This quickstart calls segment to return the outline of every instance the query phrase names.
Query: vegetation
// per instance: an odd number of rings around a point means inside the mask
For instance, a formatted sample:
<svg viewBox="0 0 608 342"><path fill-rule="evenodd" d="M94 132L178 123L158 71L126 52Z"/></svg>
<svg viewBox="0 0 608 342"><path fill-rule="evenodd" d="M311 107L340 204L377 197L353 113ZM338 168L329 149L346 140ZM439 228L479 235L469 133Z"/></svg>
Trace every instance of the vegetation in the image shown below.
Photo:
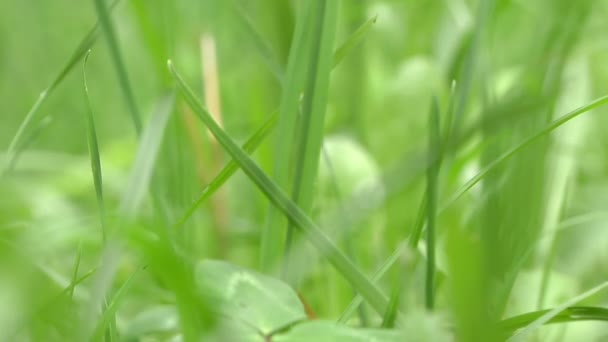
<svg viewBox="0 0 608 342"><path fill-rule="evenodd" d="M4 113L0 130L0 341L600 341L608 339L608 215L605 208L608 176L607 138L608 84L607 0L514 0L309 0L203 1L181 0L98 0L82 1L0 2L0 91Z"/></svg>

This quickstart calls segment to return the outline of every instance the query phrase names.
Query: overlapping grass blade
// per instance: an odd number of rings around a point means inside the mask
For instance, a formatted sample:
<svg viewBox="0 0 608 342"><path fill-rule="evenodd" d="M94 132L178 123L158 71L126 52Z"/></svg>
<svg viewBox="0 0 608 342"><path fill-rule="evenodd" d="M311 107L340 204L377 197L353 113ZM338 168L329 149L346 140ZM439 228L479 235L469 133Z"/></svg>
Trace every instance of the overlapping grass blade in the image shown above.
<svg viewBox="0 0 608 342"><path fill-rule="evenodd" d="M199 196L184 213L180 219L176 222L175 226L182 226L193 214L200 205L201 205L221 187L241 166L232 159L220 172L203 190ZM262 125L246 142L243 146L243 149L250 154L254 152L257 148L274 129L278 120L278 112L274 112ZM339 62L357 45L353 40L359 41L363 39L364 34L370 30L366 29L363 33L358 30L351 35L339 48L334 51L333 58L335 62L337 59L340 54ZM278 80L282 79L283 71L281 70L279 74ZM279 65L277 61L269 61L268 63ZM262 54L265 55L272 55L269 51ZM267 47L268 45L261 41L260 44ZM333 68L337 67L338 63L334 63Z"/></svg>
<svg viewBox="0 0 608 342"><path fill-rule="evenodd" d="M99 23L97 22L94 26L80 42L67 62L55 77L47 88L41 92L38 98L29 111L20 125L15 135L10 142L7 152L7 166L12 167L14 158L16 158L18 148L20 148L21 138L37 113L41 106L77 64L81 61L83 57L96 41L99 34ZM121 0L116 0L108 7L107 12L110 13Z"/></svg>
<svg viewBox="0 0 608 342"><path fill-rule="evenodd" d="M543 325L558 317L559 315L570 307L575 305L581 301L603 290L608 287L608 281L607 281L583 293L544 313L539 317L535 319L521 330L508 339L509 342L514 342L525 341L528 336ZM606 318L606 312L603 312L601 317Z"/></svg>
<svg viewBox="0 0 608 342"><path fill-rule="evenodd" d="M116 33L108 10L105 5L103 0L93 0L102 30L103 31L107 41L112 61L116 70L120 86L130 113L137 134L140 135L142 130L142 121L139 109L138 109L129 79L125 64L122 58Z"/></svg>
<svg viewBox="0 0 608 342"><path fill-rule="evenodd" d="M243 170L272 203L276 207L296 225L312 243L372 306L377 312L382 313L386 310L387 300L380 290L347 258L310 218L303 213L285 194L255 163L244 151L237 146L234 142L215 122L211 116L197 99L169 60L168 65L180 91L190 106L226 150L240 165Z"/></svg>
<svg viewBox="0 0 608 342"><path fill-rule="evenodd" d="M292 189L292 199L306 214L310 214L312 206L314 191L314 182L316 178L324 132L325 114L329 89L330 75L332 67L332 52L336 28L338 1L318 1L317 18L313 40L313 46L309 63L309 72L302 105L302 111L298 127L298 138L295 165L295 174ZM291 221L288 225L285 247L284 271L283 276L288 278L290 248L294 234Z"/></svg>
<svg viewBox="0 0 608 342"><path fill-rule="evenodd" d="M333 67L337 67L350 51L361 43L371 28L377 21L377 16L374 16L362 24L354 33L350 35L344 43L335 51L333 59Z"/></svg>
<svg viewBox="0 0 608 342"><path fill-rule="evenodd" d="M575 306L568 307L544 323L544 324L563 323L586 321L608 321L608 309L601 307ZM506 334L511 334L517 330L525 327L542 317L551 311L551 309L547 309L523 314L508 318L500 322L500 327Z"/></svg>
<svg viewBox="0 0 608 342"><path fill-rule="evenodd" d="M456 201L480 181L489 173L504 162L515 155L523 149L539 139L545 136L557 128L578 116L608 103L608 95L596 99L588 104L578 108L549 123L541 130L527 138L517 145L510 149L488 164L472 178L468 181L454 194L439 208L439 213L443 212L448 207Z"/></svg>
<svg viewBox="0 0 608 342"><path fill-rule="evenodd" d="M236 161L231 160L210 183L206 185L199 196L185 212L175 225L177 227L183 226L194 213L199 206L201 205L223 185L240 167ZM249 154L253 153L256 149L264 140L274 128L278 119L278 113L274 112L268 119L243 145L242 149Z"/></svg>
<svg viewBox="0 0 608 342"><path fill-rule="evenodd" d="M139 273L140 273L138 269L133 273L127 279L120 287L112 297L112 299L106 304L103 312L90 340L93 341L100 341L102 337L107 330L109 326L115 318L115 315L119 305L124 299L128 292L132 286L134 281Z"/></svg>
<svg viewBox="0 0 608 342"><path fill-rule="evenodd" d="M85 96L87 110L85 115L87 128L86 129L92 174L94 183L98 209L101 223L102 241L105 243L107 239L107 233L104 202L103 191L103 183L100 154L96 130L89 94L86 75L86 66L90 53L90 49L85 56L83 64L83 81Z"/></svg>
<svg viewBox="0 0 608 342"><path fill-rule="evenodd" d="M274 154L275 158L272 177L277 186L284 191L289 191L290 169L294 148L294 139L300 95L305 83L308 71L305 67L311 48L311 31L309 27L310 23L314 23L314 2L309 1L300 4L304 9L302 16L296 20L296 27L289 55L285 81L280 107ZM262 270L270 272L281 253L283 230L286 221L276 207L270 206L268 210L266 221L262 231L260 260Z"/></svg>

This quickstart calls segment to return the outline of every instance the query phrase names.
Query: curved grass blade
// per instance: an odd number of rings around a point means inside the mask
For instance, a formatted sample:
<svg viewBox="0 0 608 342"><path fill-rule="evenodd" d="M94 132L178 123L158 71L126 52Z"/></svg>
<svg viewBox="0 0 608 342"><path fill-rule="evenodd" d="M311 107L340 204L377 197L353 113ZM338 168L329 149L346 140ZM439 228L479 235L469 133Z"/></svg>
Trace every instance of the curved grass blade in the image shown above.
<svg viewBox="0 0 608 342"><path fill-rule="evenodd" d="M42 105L55 89L64 79L95 43L99 34L99 21L94 26L81 41L72 54L68 61L56 76L48 87L40 93L38 98L26 115L24 119L10 143L7 152L7 165L10 166L15 163L12 161L16 158L17 152L20 147L19 145L23 135L38 111ZM107 12L111 12L120 1L121 0L116 0L108 7Z"/></svg>
<svg viewBox="0 0 608 342"><path fill-rule="evenodd" d="M382 313L386 310L387 300L382 293L336 246L310 218L291 201L286 195L255 163L215 122L211 116L198 100L174 68L172 63L168 60L168 66L182 95L190 106L229 154L236 160L247 175L273 204L278 209L294 223L296 227L300 229L309 240L373 307L377 312Z"/></svg>
<svg viewBox="0 0 608 342"><path fill-rule="evenodd" d="M604 321L608 322L608 309L601 307L577 306L573 306L565 309L546 322L545 324L564 323L583 321ZM499 323L501 329L506 333L511 334L515 331L528 325L551 311L551 309L547 309L518 315L504 320Z"/></svg>
<svg viewBox="0 0 608 342"><path fill-rule="evenodd" d="M529 324L528 324L521 330L508 339L509 342L514 342L525 341L528 336L540 327L554 319L568 308L585 299L603 290L608 287L608 281L607 281L587 291L544 313L539 317L535 319Z"/></svg>
<svg viewBox="0 0 608 342"><path fill-rule="evenodd" d="M361 43L371 28L377 21L377 15L376 15L365 22L335 51L333 58L333 67L336 67L346 56L350 51Z"/></svg>
<svg viewBox="0 0 608 342"><path fill-rule="evenodd" d="M137 135L140 135L142 130L142 122L140 113L136 103L130 83L125 65L121 55L118 41L113 24L112 23L109 12L105 5L103 0L93 0L102 30L103 31L107 41L112 61L116 70L120 86L126 101Z"/></svg>
<svg viewBox="0 0 608 342"><path fill-rule="evenodd" d="M459 191L458 191L445 202L439 210L440 214L448 207L455 202L487 175L490 172L498 166L538 139L548 134L552 131L557 128L578 116L608 103L608 95L599 98L586 105L582 106L551 122L535 134L529 137L491 162L476 175L464 184Z"/></svg>
<svg viewBox="0 0 608 342"><path fill-rule="evenodd" d="M86 75L86 66L91 50L89 50L85 56L83 64L83 81L87 110L86 109L87 137L92 173L95 189L98 208L100 217L102 238L104 245L107 240L107 235L104 203L103 194L103 184L102 173L99 149L95 124L89 94Z"/></svg>
<svg viewBox="0 0 608 342"><path fill-rule="evenodd" d="M79 244L75 262L74 270L73 271L72 278L68 291L68 297L73 298L74 291L75 285L74 286L71 284L75 284L78 278L78 274L80 266L82 253L82 244Z"/></svg>

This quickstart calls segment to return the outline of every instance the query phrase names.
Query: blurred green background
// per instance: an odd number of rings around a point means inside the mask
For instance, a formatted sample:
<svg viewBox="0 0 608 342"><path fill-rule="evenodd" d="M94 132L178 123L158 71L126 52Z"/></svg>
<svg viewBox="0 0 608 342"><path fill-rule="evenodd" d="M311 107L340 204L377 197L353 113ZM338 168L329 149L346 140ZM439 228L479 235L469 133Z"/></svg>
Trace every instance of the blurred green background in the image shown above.
<svg viewBox="0 0 608 342"><path fill-rule="evenodd" d="M600 0L436 0L342 0L339 5L334 48L340 47L363 24L376 17L362 39L332 71L325 117L324 144L311 215L368 276L413 232L425 192L429 113L433 97L438 98L442 133L451 130L438 179L437 265L436 306L442 321L428 330L445 330L459 341L499 339L483 324L518 314L553 307L608 279L608 135L608 109L602 105L541 137L495 168L454 203L447 201L472 177L498 157L570 111L608 93L608 1ZM93 47L86 70L91 108L97 129L104 184L104 198L111 235L122 249L111 253L102 240L87 145L86 117L87 107L80 60L39 109L26 131L15 165L0 177L0 340L81 340L80 330L99 319L89 300L98 292L114 293L145 260L170 260L143 232L156 232L179 219L228 159L178 96L166 126L149 193L129 224L122 221L120 207L126 197L137 151L145 148L137 138L106 40L101 34ZM239 143L245 142L280 105L283 87L270 66L275 65L283 75L303 1L271 0L231 1L121 0L111 16L136 103L147 128L159 100L175 88L165 64L170 58L200 97L214 84L205 84L202 75L201 36L212 36L215 43L222 126ZM24 118L40 94L53 80L98 18L93 1L24 1L0 1L0 146L5 152ZM260 236L270 204L243 173L238 172L173 236L178 255L192 262L205 258L219 258L259 270ZM354 295L348 284L310 249L305 246L293 266L301 270L296 289L319 318L336 320ZM116 323L125 340L138 315L175 302L179 273L169 261L149 272L141 272L117 310ZM379 284L387 294L405 276L400 307L405 313L424 311L424 242L411 249ZM541 329L534 340L600 341L608 339L608 326L586 322ZM98 266L107 274L83 281L71 299L53 299L71 282L77 257L80 275ZM252 156L269 175L276 160L295 157L274 155L274 133ZM175 324L166 329L149 329L133 340L168 340L181 334ZM367 305L349 325L378 326L380 320ZM606 291L586 299L584 305L607 306L608 295ZM163 328L168 318L164 316L147 325ZM3 169L10 155L1 152ZM118 260L103 268L109 257ZM167 212L159 213L157 199Z"/></svg>

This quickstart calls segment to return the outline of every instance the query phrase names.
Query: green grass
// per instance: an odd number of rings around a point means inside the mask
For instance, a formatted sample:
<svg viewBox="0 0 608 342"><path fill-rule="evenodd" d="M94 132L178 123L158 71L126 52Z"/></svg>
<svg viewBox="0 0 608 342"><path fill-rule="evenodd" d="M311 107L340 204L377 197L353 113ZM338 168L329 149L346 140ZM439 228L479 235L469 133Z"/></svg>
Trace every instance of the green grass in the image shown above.
<svg viewBox="0 0 608 342"><path fill-rule="evenodd" d="M0 64L3 113L0 124L0 245L0 340L49 341L337 341L572 341L605 339L608 316L605 189L608 182L607 146L608 78L606 39L608 1L541 0L532 2L482 0L416 1L191 1L94 0L80 4L59 0L52 4L0 3ZM218 85L203 81L201 37L215 40ZM220 126L205 108L209 91L219 93L222 116Z"/></svg>

